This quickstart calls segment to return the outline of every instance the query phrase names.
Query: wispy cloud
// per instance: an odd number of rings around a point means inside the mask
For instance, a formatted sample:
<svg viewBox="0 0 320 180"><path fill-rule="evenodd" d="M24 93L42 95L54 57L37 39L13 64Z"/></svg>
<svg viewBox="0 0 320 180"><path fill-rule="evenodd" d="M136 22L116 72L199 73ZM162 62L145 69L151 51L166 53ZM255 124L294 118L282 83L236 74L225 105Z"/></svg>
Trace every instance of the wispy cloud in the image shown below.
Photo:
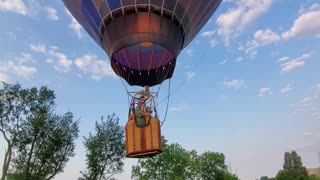
<svg viewBox="0 0 320 180"><path fill-rule="evenodd" d="M311 132L304 132L303 136L306 137L310 137L314 134Z"/></svg>
<svg viewBox="0 0 320 180"><path fill-rule="evenodd" d="M7 65L7 68L11 70L17 74L19 76L26 79L30 79L31 78L36 74L37 70L35 67L28 66L24 65L20 65L13 62L14 61L9 61Z"/></svg>
<svg viewBox="0 0 320 180"><path fill-rule="evenodd" d="M8 11L16 13L23 15L27 15L27 9L23 1L21 0L0 0L0 11Z"/></svg>
<svg viewBox="0 0 320 180"><path fill-rule="evenodd" d="M271 88L268 88L264 87L266 88L261 88L259 91L258 97L259 96L263 96L270 95L272 94Z"/></svg>
<svg viewBox="0 0 320 180"><path fill-rule="evenodd" d="M46 46L43 44L30 44L29 46L30 50L31 50L35 52L47 53L46 52Z"/></svg>
<svg viewBox="0 0 320 180"><path fill-rule="evenodd" d="M192 71L189 71L185 73L185 78L188 80L190 80L196 77L196 73Z"/></svg>
<svg viewBox="0 0 320 180"><path fill-rule="evenodd" d="M278 59L278 62L282 62L286 61L290 59L289 57L285 56L286 57L282 57Z"/></svg>
<svg viewBox="0 0 320 180"><path fill-rule="evenodd" d="M21 64L29 63L33 63L36 62L33 58L31 54L25 53L21 53L20 56L19 56L16 58L18 63Z"/></svg>
<svg viewBox="0 0 320 180"><path fill-rule="evenodd" d="M17 38L17 36L12 32L7 32L7 35L11 38L13 39L11 40L16 40Z"/></svg>
<svg viewBox="0 0 320 180"><path fill-rule="evenodd" d="M314 86L315 93L320 95L320 83Z"/></svg>
<svg viewBox="0 0 320 180"><path fill-rule="evenodd" d="M191 49L189 49L185 52L188 54L186 55L193 56L193 50Z"/></svg>
<svg viewBox="0 0 320 180"><path fill-rule="evenodd" d="M310 94L297 102L297 103L291 106L294 108L295 113L303 113L307 116L314 118L312 119L320 120L320 108L319 110L320 102L320 97L319 99L320 91L320 83L315 85L311 88L313 89L312 94Z"/></svg>
<svg viewBox="0 0 320 180"><path fill-rule="evenodd" d="M48 54L51 58L52 60L53 58L55 63L54 67L56 71L61 72L66 72L70 71L70 69L73 63L72 60L68 59L68 57L63 53L59 52L55 49L50 49L52 50L49 50Z"/></svg>
<svg viewBox="0 0 320 180"><path fill-rule="evenodd" d="M0 71L0 81L7 82L9 81L9 79L8 75L3 72Z"/></svg>
<svg viewBox="0 0 320 180"><path fill-rule="evenodd" d="M168 109L169 112L182 112L187 110L188 109L188 105L184 104L180 104L180 105L173 106Z"/></svg>
<svg viewBox="0 0 320 180"><path fill-rule="evenodd" d="M90 75L92 79L99 80L106 76L110 76L115 78L117 77L115 73L113 71L110 64L105 60L99 60L96 56L92 55L85 55L81 57L75 59L75 65L79 68L82 73Z"/></svg>
<svg viewBox="0 0 320 180"><path fill-rule="evenodd" d="M257 53L257 49L261 47L266 46L270 44L275 43L281 40L281 37L270 29L266 29L264 30L260 30L256 31L254 35L254 39L248 42L247 44L247 48L245 52L251 56L249 57L255 57L255 56Z"/></svg>
<svg viewBox="0 0 320 180"><path fill-rule="evenodd" d="M11 74L25 79L29 79L33 78L36 73L37 73L37 69L34 67L26 64L34 62L31 55L26 53L21 53L21 55L13 59L15 59L16 60L2 61L0 64L0 79L3 81L7 82L9 79L9 73L11 76Z"/></svg>
<svg viewBox="0 0 320 180"><path fill-rule="evenodd" d="M219 62L219 65L223 65L227 63L228 60L226 59L222 60L224 61Z"/></svg>
<svg viewBox="0 0 320 180"><path fill-rule="evenodd" d="M48 46L44 44L30 44L29 47L31 51L42 53L45 55L46 55L46 62L50 64L53 64L54 69L59 72L66 72L70 71L73 61L67 57L68 56L61 52L59 52L59 48L55 46Z"/></svg>
<svg viewBox="0 0 320 180"><path fill-rule="evenodd" d="M243 57L239 57L234 61L238 63L243 61L245 59Z"/></svg>
<svg viewBox="0 0 320 180"><path fill-rule="evenodd" d="M215 32L215 30L211 30L213 31L206 31L201 34L202 36L208 38L212 38L214 36Z"/></svg>
<svg viewBox="0 0 320 180"><path fill-rule="evenodd" d="M81 31L81 27L82 28L80 24L78 22L72 15L69 11L70 10L65 9L67 10L65 10L67 15L71 18L71 25L70 23L69 28L71 28L77 35L79 39L81 39L83 35Z"/></svg>
<svg viewBox="0 0 320 180"><path fill-rule="evenodd" d="M47 7L48 17L49 19L55 21L59 20L60 19L58 15L57 14L57 10L53 8L49 7L48 9Z"/></svg>
<svg viewBox="0 0 320 180"><path fill-rule="evenodd" d="M239 34L240 34L243 29L253 22L260 16L266 12L272 4L272 0L261 0L257 1L253 0L238 0L240 1L235 1L238 5L234 8L228 9L228 11L219 16L217 20L218 29L217 33L224 38L226 46L227 45L228 46L231 38L235 37Z"/></svg>
<svg viewBox="0 0 320 180"><path fill-rule="evenodd" d="M295 59L285 62L281 64L282 68L283 73L284 72L288 72L299 68L305 65L305 60L309 59L312 56L309 54L304 54L299 57Z"/></svg>
<svg viewBox="0 0 320 180"><path fill-rule="evenodd" d="M244 86L245 85L245 81L241 80L232 80L230 81L224 81L224 86L235 89L238 89Z"/></svg>
<svg viewBox="0 0 320 180"><path fill-rule="evenodd" d="M209 42L210 47L212 48L216 47L217 43L217 41L213 39L212 38Z"/></svg>
<svg viewBox="0 0 320 180"><path fill-rule="evenodd" d="M292 83L288 83L285 87L280 90L281 93L287 93L293 90L293 86Z"/></svg>

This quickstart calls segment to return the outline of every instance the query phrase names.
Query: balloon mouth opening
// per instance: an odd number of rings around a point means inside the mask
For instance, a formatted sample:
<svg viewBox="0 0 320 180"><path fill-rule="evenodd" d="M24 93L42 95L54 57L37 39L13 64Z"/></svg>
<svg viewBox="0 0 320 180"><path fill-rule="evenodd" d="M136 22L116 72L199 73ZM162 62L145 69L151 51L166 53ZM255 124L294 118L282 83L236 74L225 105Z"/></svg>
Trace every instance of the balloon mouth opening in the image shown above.
<svg viewBox="0 0 320 180"><path fill-rule="evenodd" d="M117 51L112 54L111 59L125 67L136 70L145 70L156 69L166 65L167 64L172 61L175 60L175 56L166 48L159 45L155 43L149 42L142 42L137 44L126 47L123 48Z"/></svg>
<svg viewBox="0 0 320 180"><path fill-rule="evenodd" d="M146 42L148 41L139 43L140 46L145 47L149 47L153 45L153 43L151 42Z"/></svg>

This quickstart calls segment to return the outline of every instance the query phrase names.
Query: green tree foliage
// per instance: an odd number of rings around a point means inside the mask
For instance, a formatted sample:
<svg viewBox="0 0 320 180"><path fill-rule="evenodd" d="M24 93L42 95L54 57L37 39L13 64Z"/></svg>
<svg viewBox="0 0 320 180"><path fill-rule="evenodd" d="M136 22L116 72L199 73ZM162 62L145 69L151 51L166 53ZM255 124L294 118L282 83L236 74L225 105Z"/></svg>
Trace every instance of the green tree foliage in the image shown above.
<svg viewBox="0 0 320 180"><path fill-rule="evenodd" d="M290 152L292 153L286 152L284 155L284 162L283 169L279 171L276 177L277 180L305 180L309 179L308 174L306 169L303 165L301 158L295 151Z"/></svg>
<svg viewBox="0 0 320 180"><path fill-rule="evenodd" d="M6 143L4 158L2 170L2 175L1 180L5 180L5 178L9 169L10 164L12 159L13 149L17 141L18 136L21 131L21 124L23 120L27 113L26 110L26 101L25 101L27 94L27 90L22 89L19 84L14 85L10 85L3 82L3 87L0 91L0 131Z"/></svg>
<svg viewBox="0 0 320 180"><path fill-rule="evenodd" d="M191 151L186 150L178 144L168 144L167 140L163 138L163 151L161 154L151 158L139 159L138 164L132 167L132 179L147 180L163 179L174 180L184 180L189 179L195 180L199 179L208 180L237 180L238 178L234 175L227 171L227 167L225 164L225 159L224 155L220 153L210 152L206 152L199 156L195 150Z"/></svg>
<svg viewBox="0 0 320 180"><path fill-rule="evenodd" d="M102 180L113 179L112 175L122 172L123 164L124 166L123 160L125 156L124 147L124 129L119 123L119 118L114 115L108 116L106 121L103 116L100 123L96 122L95 133L94 135L90 133L89 137L85 138L84 144L86 149L86 159L87 169L85 172L81 172L83 176L81 179L92 180Z"/></svg>
<svg viewBox="0 0 320 180"><path fill-rule="evenodd" d="M132 167L132 177L135 179L145 180L158 179L172 179L183 180L195 173L194 172L194 168L190 166L190 154L178 144L168 144L166 139L163 138L162 142L163 144L163 151L161 154L151 158L141 159L138 161L138 165Z"/></svg>
<svg viewBox="0 0 320 180"><path fill-rule="evenodd" d="M11 138L10 142L12 146L11 151L15 154L12 158L12 165L10 169L10 175L7 179L25 179L23 180L51 179L57 174L64 171L63 169L68 161L74 154L73 152L75 147L74 141L78 136L78 122L73 121L73 114L69 112L63 115L54 114L55 106L55 97L54 92L46 87L26 89L22 89L20 85L10 85L4 84L4 94L8 94L11 96L1 96L4 101L1 101L1 113L1 123L10 122L3 128L9 133ZM9 112L10 108L5 108L10 105L11 101L11 111L16 113L12 120L9 121L5 121L9 116L2 112ZM18 107L22 111L15 111ZM10 98L14 99L13 102Z"/></svg>
<svg viewBox="0 0 320 180"><path fill-rule="evenodd" d="M270 178L267 176L263 176L259 179L262 180L276 180L274 178Z"/></svg>

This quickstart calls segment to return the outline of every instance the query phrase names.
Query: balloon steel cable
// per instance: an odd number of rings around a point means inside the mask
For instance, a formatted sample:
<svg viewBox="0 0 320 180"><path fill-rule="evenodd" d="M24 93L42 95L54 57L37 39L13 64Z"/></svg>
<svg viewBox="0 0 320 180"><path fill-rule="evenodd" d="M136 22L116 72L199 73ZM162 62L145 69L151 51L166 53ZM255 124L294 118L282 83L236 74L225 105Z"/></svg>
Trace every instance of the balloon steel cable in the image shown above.
<svg viewBox="0 0 320 180"><path fill-rule="evenodd" d="M168 109L170 97L169 95L170 95L171 81L171 79L169 79L169 83L168 94L168 99L166 107L166 111L165 114L164 119L161 123L160 127L162 127L166 120Z"/></svg>
<svg viewBox="0 0 320 180"><path fill-rule="evenodd" d="M193 66L192 70L176 88L169 94L168 95L168 96L161 100L157 105L161 104L163 102L169 98L171 96L179 89L185 84L188 79L189 78L190 78L192 74L201 63L203 60L202 56L203 57L206 54L209 47L210 46L207 46L200 56L198 63L196 63L194 67ZM170 81L169 82L170 84Z"/></svg>

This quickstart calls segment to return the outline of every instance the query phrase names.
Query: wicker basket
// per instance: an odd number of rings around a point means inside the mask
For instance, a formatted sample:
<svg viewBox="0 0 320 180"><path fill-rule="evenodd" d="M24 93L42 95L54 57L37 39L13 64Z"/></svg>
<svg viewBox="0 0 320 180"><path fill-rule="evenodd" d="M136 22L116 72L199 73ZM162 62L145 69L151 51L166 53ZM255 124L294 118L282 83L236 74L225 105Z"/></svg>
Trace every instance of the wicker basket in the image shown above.
<svg viewBox="0 0 320 180"><path fill-rule="evenodd" d="M134 119L130 116L131 117L127 123L126 126L126 156L129 158L135 158L150 157L158 154L162 152L161 136L160 127L160 121L156 118L151 118L149 126L141 127L136 126Z"/></svg>

